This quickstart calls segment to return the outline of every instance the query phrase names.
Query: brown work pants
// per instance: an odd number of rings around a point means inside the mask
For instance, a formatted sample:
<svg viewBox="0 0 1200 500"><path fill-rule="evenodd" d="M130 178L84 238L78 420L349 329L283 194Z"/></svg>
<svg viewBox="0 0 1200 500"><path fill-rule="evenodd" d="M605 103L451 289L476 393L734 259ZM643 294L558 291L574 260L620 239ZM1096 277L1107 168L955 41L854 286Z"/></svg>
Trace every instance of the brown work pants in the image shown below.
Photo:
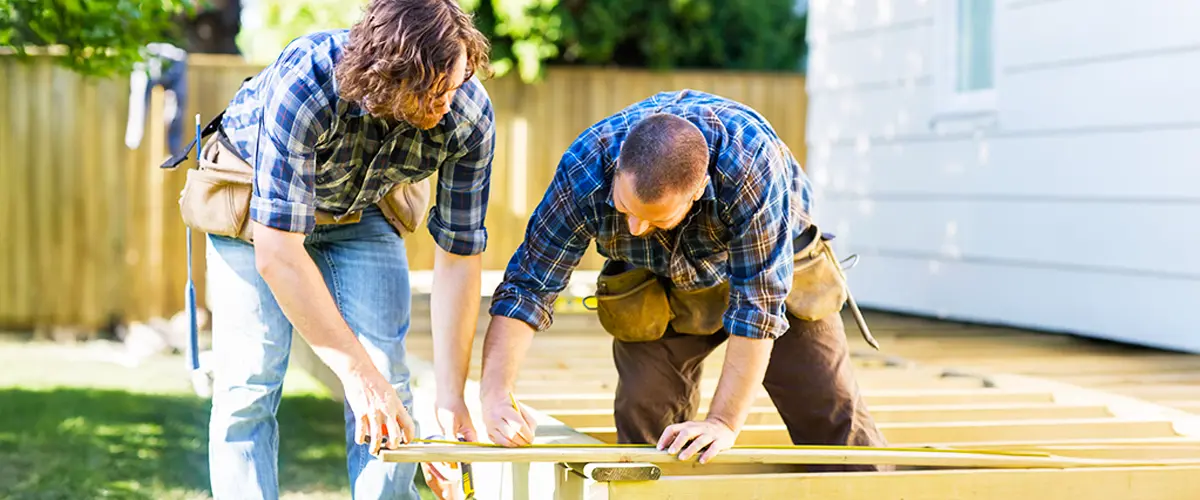
<svg viewBox="0 0 1200 500"><path fill-rule="evenodd" d="M788 313L789 330L775 341L763 384L786 426L793 444L820 445L886 446L886 440L873 421L861 396L853 372L841 317L836 312L818 321L804 321ZM619 376L614 405L614 415L619 443L655 444L668 425L695 419L701 396L699 389L704 359L729 336L723 329L712 335L686 335L669 329L661 339L644 342L624 342L614 339L613 354ZM813 465L805 468L812 472L893 470L891 466L853 465Z"/></svg>

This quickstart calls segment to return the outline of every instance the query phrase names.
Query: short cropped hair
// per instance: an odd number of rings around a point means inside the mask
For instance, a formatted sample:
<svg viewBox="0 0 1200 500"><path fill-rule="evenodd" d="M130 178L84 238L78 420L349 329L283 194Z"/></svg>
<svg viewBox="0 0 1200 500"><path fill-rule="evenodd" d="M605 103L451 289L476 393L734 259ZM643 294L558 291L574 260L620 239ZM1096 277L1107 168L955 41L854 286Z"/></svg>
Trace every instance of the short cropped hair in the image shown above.
<svg viewBox="0 0 1200 500"><path fill-rule="evenodd" d="M459 56L465 51L467 61L465 82L473 75L488 76L489 42L475 26L471 17L463 11L456 0L370 0L362 17L350 30L349 42L335 72L342 98L357 103L370 113L406 119L411 117L433 114L435 101L449 90L449 76Z"/></svg>
<svg viewBox="0 0 1200 500"><path fill-rule="evenodd" d="M644 118L630 130L620 149L617 171L633 175L635 195L644 202L655 202L670 194L677 194L683 190L694 188L706 174L709 161L709 151L707 142L700 130L686 119L667 113L657 113Z"/></svg>

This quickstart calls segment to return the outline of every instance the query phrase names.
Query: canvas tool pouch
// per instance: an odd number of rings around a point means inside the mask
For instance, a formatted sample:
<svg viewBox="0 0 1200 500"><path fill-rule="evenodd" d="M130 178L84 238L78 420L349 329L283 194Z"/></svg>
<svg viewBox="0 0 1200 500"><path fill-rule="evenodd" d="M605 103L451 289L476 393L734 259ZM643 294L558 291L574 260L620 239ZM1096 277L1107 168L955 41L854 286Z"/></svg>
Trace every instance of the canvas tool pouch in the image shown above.
<svg viewBox="0 0 1200 500"><path fill-rule="evenodd" d="M214 136L208 140L201 151L198 168L189 170L179 202L183 221L188 227L205 233L238 238L248 242L253 242L252 227L248 220L253 178L253 168L225 145L218 137ZM430 186L428 178L418 182L398 184L377 203L385 218L402 237L413 233L419 226L422 215L428 206ZM315 213L316 225L351 224L361 221L361 212L355 212L339 217L318 209Z"/></svg>
<svg viewBox="0 0 1200 500"><path fill-rule="evenodd" d="M662 337L672 319L672 313L665 290L659 280L650 270L643 268L632 268L623 262L609 261L604 266L597 279L596 297L596 308L601 326L616 339L625 342L642 342L656 340Z"/></svg>
<svg viewBox="0 0 1200 500"><path fill-rule="evenodd" d="M179 201L183 221L188 227L201 232L251 241L250 226L247 222L253 179L253 168L230 150L214 136L205 143L200 153L199 168L187 170L187 177Z"/></svg>
<svg viewBox="0 0 1200 500"><path fill-rule="evenodd" d="M788 311L801 320L817 321L831 314L839 312L847 299L848 293L841 269L828 242L830 238L822 234L814 224L804 234L808 239L808 243L799 251L794 254L794 266L792 288L785 301Z"/></svg>
<svg viewBox="0 0 1200 500"><path fill-rule="evenodd" d="M396 186L381 199L377 204L384 216L403 238L416 231L428 206L430 194L430 182L427 178L415 183L403 183Z"/></svg>
<svg viewBox="0 0 1200 500"><path fill-rule="evenodd" d="M723 328L723 319L729 305L729 282L725 281L718 285L696 290L683 290L676 288L671 288L669 292L669 301L674 318L671 322L672 329L679 333L694 335L712 335Z"/></svg>

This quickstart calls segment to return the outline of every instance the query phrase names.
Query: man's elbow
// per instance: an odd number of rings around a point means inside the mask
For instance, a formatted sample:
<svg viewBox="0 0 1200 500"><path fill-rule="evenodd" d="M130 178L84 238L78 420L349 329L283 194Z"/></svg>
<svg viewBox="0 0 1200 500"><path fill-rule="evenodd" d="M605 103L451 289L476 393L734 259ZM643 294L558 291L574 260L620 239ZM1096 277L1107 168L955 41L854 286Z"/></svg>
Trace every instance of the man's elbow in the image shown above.
<svg viewBox="0 0 1200 500"><path fill-rule="evenodd" d="M268 282L283 269L290 268L290 261L296 254L296 250L303 250L304 235L282 231L259 224L255 222L254 234L255 260L256 269L261 277Z"/></svg>
<svg viewBox="0 0 1200 500"><path fill-rule="evenodd" d="M435 245L435 265L444 266L466 266L470 267L480 265L482 261L482 253L466 255L458 254L447 251L439 245Z"/></svg>

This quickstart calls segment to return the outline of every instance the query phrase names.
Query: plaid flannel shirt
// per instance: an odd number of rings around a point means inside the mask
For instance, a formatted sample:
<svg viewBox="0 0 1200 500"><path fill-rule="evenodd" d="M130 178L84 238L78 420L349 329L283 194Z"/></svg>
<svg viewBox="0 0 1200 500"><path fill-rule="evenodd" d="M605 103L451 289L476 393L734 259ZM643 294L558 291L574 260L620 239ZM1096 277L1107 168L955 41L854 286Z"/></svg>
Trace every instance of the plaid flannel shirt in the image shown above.
<svg viewBox="0 0 1200 500"><path fill-rule="evenodd" d="M370 116L362 108L339 97L333 70L349 37L347 29L316 32L294 40L284 49L279 58L241 88L229 104L221 126L238 150L256 168L249 216L262 224L285 231L311 233L315 226L315 213L317 209L339 216L370 207L399 182L421 180L439 171L435 206L431 211L426 225L437 244L449 252L462 255L480 254L486 246L485 220L495 137L493 109L487 92L475 77L468 81L456 92L450 111L434 129L424 131L405 123L392 123Z"/></svg>
<svg viewBox="0 0 1200 500"><path fill-rule="evenodd" d="M774 338L788 330L784 301L790 290L795 242L810 225L811 185L798 162L762 115L739 103L699 91L660 92L584 130L563 155L551 183L528 223L524 240L508 264L504 277L494 294L489 313L521 320L542 331L552 323L552 306L592 240L603 257L650 269L682 290L695 290L730 281L730 305L723 318L724 329L732 335L754 338ZM686 118L701 130L710 148L709 183L682 223L669 231L657 231L639 238L630 234L625 216L616 210L611 198L614 164L626 133L645 115L664 111Z"/></svg>

